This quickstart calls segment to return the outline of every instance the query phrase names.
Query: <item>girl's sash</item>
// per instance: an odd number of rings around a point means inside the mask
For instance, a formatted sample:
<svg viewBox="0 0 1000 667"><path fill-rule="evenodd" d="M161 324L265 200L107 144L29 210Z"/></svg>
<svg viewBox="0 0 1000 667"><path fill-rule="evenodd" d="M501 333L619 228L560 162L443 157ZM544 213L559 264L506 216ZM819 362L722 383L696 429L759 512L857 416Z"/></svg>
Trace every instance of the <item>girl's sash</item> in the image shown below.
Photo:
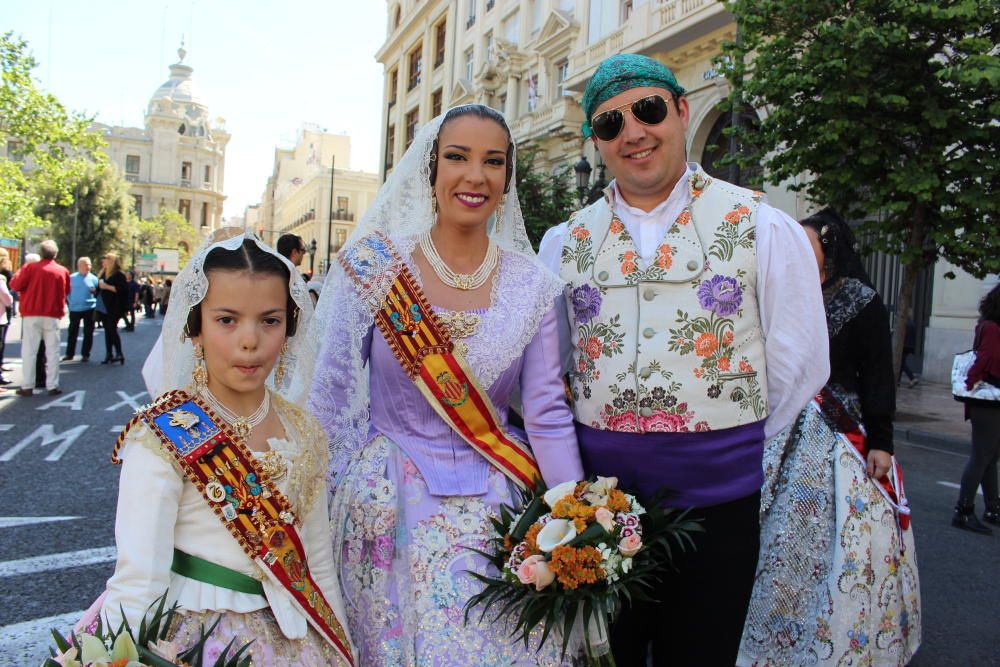
<svg viewBox="0 0 1000 667"><path fill-rule="evenodd" d="M337 255L341 264L356 283L359 294L373 293L373 286L384 285L395 276L384 297L375 297L369 301L376 324L403 369L438 415L465 441L522 489L532 489L541 477L538 465L529 449L505 432L488 395L462 357L455 352L454 345L431 308L418 284L387 237L378 232L361 239Z"/></svg>
<svg viewBox="0 0 1000 667"><path fill-rule="evenodd" d="M296 519L289 502L258 465L252 453L226 422L218 416L200 397L178 390L163 395L152 405L136 415L118 438L112 456L112 463L122 463L117 454L130 428L141 420L151 428L171 453L181 468L247 555L285 589L313 626L350 665L354 664L349 642L342 625L310 573L304 548L295 526Z"/></svg>
<svg viewBox="0 0 1000 667"><path fill-rule="evenodd" d="M853 418L838 398L825 386L815 398L821 412L839 433L850 443L852 453L866 468L868 451L865 432L862 425ZM905 493L902 471L893 455L890 470L880 479L873 481L881 494L895 511L900 529L905 530L909 527L911 513Z"/></svg>

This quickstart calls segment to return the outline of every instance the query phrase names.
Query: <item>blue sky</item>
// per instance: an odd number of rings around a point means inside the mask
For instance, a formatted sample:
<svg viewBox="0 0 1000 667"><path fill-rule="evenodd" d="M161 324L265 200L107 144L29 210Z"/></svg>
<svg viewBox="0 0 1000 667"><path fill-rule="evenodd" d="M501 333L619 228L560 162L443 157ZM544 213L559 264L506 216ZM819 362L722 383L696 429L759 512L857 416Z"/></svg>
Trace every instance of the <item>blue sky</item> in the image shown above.
<svg viewBox="0 0 1000 667"><path fill-rule="evenodd" d="M373 56L384 40L386 4L383 0L183 0L1 0L0 5L0 32L11 31L27 40L39 66L35 71L41 87L55 94L68 108L95 116L100 122L142 127L144 110L151 94L169 77L168 65L177 61L177 49L183 36L197 92L208 103L211 117L222 116L232 137L227 150L225 216L242 215L245 206L258 201L272 166L275 145L291 145L303 121L352 136L352 168L377 172L383 75Z"/></svg>

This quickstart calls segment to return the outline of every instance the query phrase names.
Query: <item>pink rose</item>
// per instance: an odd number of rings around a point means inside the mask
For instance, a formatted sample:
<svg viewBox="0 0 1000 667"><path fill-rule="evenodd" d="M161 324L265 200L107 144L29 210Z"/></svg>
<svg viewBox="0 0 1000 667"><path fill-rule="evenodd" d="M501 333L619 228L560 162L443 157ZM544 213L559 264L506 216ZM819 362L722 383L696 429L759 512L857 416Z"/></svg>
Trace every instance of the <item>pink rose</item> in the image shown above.
<svg viewBox="0 0 1000 667"><path fill-rule="evenodd" d="M537 592L551 584L555 577L544 558L539 555L533 555L523 561L518 570L517 575L520 582L525 585L529 585L534 584Z"/></svg>
<svg viewBox="0 0 1000 667"><path fill-rule="evenodd" d="M628 411L618 415L610 415L606 417L606 425L608 430L619 432L639 432L638 425L638 421L634 411Z"/></svg>
<svg viewBox="0 0 1000 667"><path fill-rule="evenodd" d="M632 557L639 551L642 546L642 542L641 537L637 534L633 533L621 539L619 543L618 548L621 554L626 557Z"/></svg>
<svg viewBox="0 0 1000 667"><path fill-rule="evenodd" d="M664 411L656 411L648 417L640 417L640 422L643 430L647 432L683 432L688 431L685 416L680 414L671 414Z"/></svg>
<svg viewBox="0 0 1000 667"><path fill-rule="evenodd" d="M607 532L611 532L613 529L613 514L605 507L599 507L595 513L595 519Z"/></svg>

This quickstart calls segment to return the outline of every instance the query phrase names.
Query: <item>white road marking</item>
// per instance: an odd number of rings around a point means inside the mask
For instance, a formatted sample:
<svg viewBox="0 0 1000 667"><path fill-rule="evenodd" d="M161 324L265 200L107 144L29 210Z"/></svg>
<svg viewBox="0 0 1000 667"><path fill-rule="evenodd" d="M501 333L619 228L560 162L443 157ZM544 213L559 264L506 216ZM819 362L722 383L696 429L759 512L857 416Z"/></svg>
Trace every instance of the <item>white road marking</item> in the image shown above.
<svg viewBox="0 0 1000 667"><path fill-rule="evenodd" d="M116 392L121 399L121 401L106 408L105 411L113 411L121 407L127 406L133 411L139 411L143 406L136 400L144 396L148 395L146 391L140 391L134 395L130 395L120 390Z"/></svg>
<svg viewBox="0 0 1000 667"><path fill-rule="evenodd" d="M46 517L43 516L39 517L0 517L0 528L4 528L45 523L74 520L82 518L77 516L52 516Z"/></svg>
<svg viewBox="0 0 1000 667"><path fill-rule="evenodd" d="M45 457L45 461L58 461L68 449L90 425L82 424L61 433L56 433L52 424L43 424L36 428L34 432L24 438L0 456L0 461L10 461L23 449L36 440L40 440L40 446L45 447L54 444L58 445Z"/></svg>
<svg viewBox="0 0 1000 667"><path fill-rule="evenodd" d="M947 481L937 481L937 484L947 487L955 489L961 489L960 484L955 483ZM980 488L977 492L977 495L982 496L982 492Z"/></svg>
<svg viewBox="0 0 1000 667"><path fill-rule="evenodd" d="M85 610L73 612L31 620L0 627L0 667L20 667L40 664L49 654L47 649L50 645L54 646L50 630L56 628L68 634L72 627L82 616Z"/></svg>
<svg viewBox="0 0 1000 667"><path fill-rule="evenodd" d="M116 547L105 547L71 552L51 554L17 560L0 562L0 577L7 577L38 573L50 570L58 570L89 565L111 562L116 559Z"/></svg>
<svg viewBox="0 0 1000 667"><path fill-rule="evenodd" d="M119 433L123 430L125 426L123 425L116 425L111 427L110 432L114 434L118 434Z"/></svg>
<svg viewBox="0 0 1000 667"><path fill-rule="evenodd" d="M49 402L36 408L36 410L42 411L57 407L69 408L75 411L79 411L83 410L86 390L76 390Z"/></svg>

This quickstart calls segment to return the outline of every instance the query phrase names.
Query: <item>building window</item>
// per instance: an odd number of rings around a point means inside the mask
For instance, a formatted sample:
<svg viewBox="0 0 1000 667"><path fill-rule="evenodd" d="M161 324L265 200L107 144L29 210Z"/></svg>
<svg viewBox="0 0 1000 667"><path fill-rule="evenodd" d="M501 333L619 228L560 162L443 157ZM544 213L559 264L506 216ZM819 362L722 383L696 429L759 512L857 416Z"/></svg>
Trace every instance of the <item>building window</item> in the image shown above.
<svg viewBox="0 0 1000 667"><path fill-rule="evenodd" d="M134 203L134 210L137 216L141 219L142 217L143 199L141 195L133 195Z"/></svg>
<svg viewBox="0 0 1000 667"><path fill-rule="evenodd" d="M622 2L621 17L621 23L624 24L630 17L632 13L634 8L634 4L633 0L625 0Z"/></svg>
<svg viewBox="0 0 1000 667"><path fill-rule="evenodd" d="M393 18L392 27L392 31L399 27L401 20L401 7L397 5L394 9L392 14Z"/></svg>
<svg viewBox="0 0 1000 667"><path fill-rule="evenodd" d="M412 90L421 82L422 58L422 45L418 45L409 55L408 90Z"/></svg>
<svg viewBox="0 0 1000 667"><path fill-rule="evenodd" d="M474 49L471 47L465 51L465 78L470 81L473 79L474 65Z"/></svg>
<svg viewBox="0 0 1000 667"><path fill-rule="evenodd" d="M393 165L395 137L395 125L389 125L387 129L386 138L385 166L386 170L390 169Z"/></svg>
<svg viewBox="0 0 1000 667"><path fill-rule="evenodd" d="M436 26L434 67L436 68L440 66L444 63L445 57L446 41L447 25L446 21L443 21Z"/></svg>
<svg viewBox="0 0 1000 667"><path fill-rule="evenodd" d="M476 4L478 0L468 0L468 16L466 25L468 29L472 27L475 23L476 19Z"/></svg>
<svg viewBox="0 0 1000 667"><path fill-rule="evenodd" d="M204 165L204 175L203 182L206 187L209 187L211 184L211 167L208 165Z"/></svg>
<svg viewBox="0 0 1000 667"><path fill-rule="evenodd" d="M209 225L208 214L208 203L204 201L201 205L200 220L200 224L202 227L206 227Z"/></svg>
<svg viewBox="0 0 1000 667"><path fill-rule="evenodd" d="M343 229L336 229L336 249L338 250L343 247L346 242L347 235L347 231Z"/></svg>
<svg viewBox="0 0 1000 667"><path fill-rule="evenodd" d="M189 223L191 219L191 201L187 199L179 199L178 212L182 215Z"/></svg>
<svg viewBox="0 0 1000 667"><path fill-rule="evenodd" d="M22 159L21 148L21 142L14 140L7 140L7 158L13 161L16 160L18 161Z"/></svg>
<svg viewBox="0 0 1000 667"><path fill-rule="evenodd" d="M556 101L566 94L565 86L565 82L568 77L569 67L568 60L564 60L556 64L556 89L555 93Z"/></svg>
<svg viewBox="0 0 1000 667"><path fill-rule="evenodd" d="M443 93L442 89L437 89L432 95L432 116L436 117L442 113L443 109Z"/></svg>
<svg viewBox="0 0 1000 667"><path fill-rule="evenodd" d="M399 72L398 68L394 68L389 75L389 86L388 97L389 101L388 104L391 108L397 101L398 89Z"/></svg>
<svg viewBox="0 0 1000 667"><path fill-rule="evenodd" d="M542 0L531 0L532 19L531 30L533 36L537 34L540 30L542 21Z"/></svg>
<svg viewBox="0 0 1000 667"><path fill-rule="evenodd" d="M408 148L412 143L415 137L419 113L419 107L406 114L405 147Z"/></svg>
<svg viewBox="0 0 1000 667"><path fill-rule="evenodd" d="M345 196L337 196L337 209L338 213L347 213L349 210L349 198Z"/></svg>
<svg viewBox="0 0 1000 667"><path fill-rule="evenodd" d="M502 114L506 114L507 100L507 93L503 93L498 96L497 107Z"/></svg>
<svg viewBox="0 0 1000 667"><path fill-rule="evenodd" d="M140 168L140 156L136 155L126 155L125 174L126 180L133 182L138 180Z"/></svg>
<svg viewBox="0 0 1000 667"><path fill-rule="evenodd" d="M495 0L487 0L486 3L486 12L488 12L493 8L495 4Z"/></svg>
<svg viewBox="0 0 1000 667"><path fill-rule="evenodd" d="M502 31L505 40L512 44L517 44L519 41L519 12L515 11L504 20Z"/></svg>
<svg viewBox="0 0 1000 667"><path fill-rule="evenodd" d="M186 161L182 162L181 171L181 187L190 187L192 174L192 163Z"/></svg>
<svg viewBox="0 0 1000 667"><path fill-rule="evenodd" d="M488 31L484 38L484 42L485 58L486 62L492 62L494 53L494 36L492 31Z"/></svg>
<svg viewBox="0 0 1000 667"><path fill-rule="evenodd" d="M530 75L526 80L526 93L527 111L530 113L535 111L538 107L539 100L538 81L538 74Z"/></svg>
<svg viewBox="0 0 1000 667"><path fill-rule="evenodd" d="M558 8L563 11L571 15L575 13L576 4L576 0L559 0L559 4Z"/></svg>

